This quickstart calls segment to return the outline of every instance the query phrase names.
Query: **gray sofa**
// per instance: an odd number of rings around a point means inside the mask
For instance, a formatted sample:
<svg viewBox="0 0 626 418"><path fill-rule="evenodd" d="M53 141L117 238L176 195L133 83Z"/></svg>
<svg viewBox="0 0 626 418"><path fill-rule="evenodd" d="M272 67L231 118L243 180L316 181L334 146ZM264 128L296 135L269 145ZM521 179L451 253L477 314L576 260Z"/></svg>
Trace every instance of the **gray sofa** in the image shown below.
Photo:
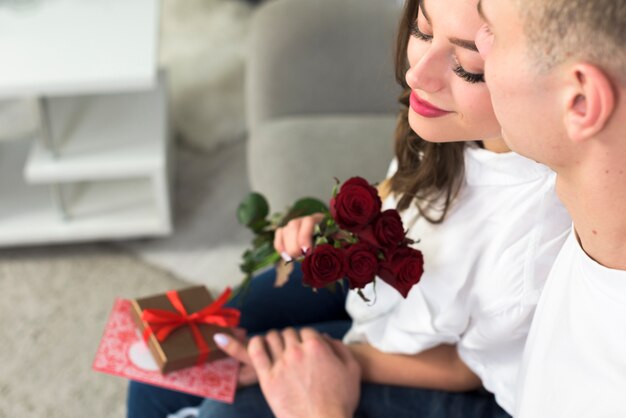
<svg viewBox="0 0 626 418"><path fill-rule="evenodd" d="M398 2L391 0L274 0L261 5L252 20L246 83L246 113L249 136L247 154L249 180L253 189L266 195L273 211L281 211L298 197L315 196L326 199L330 196L334 177L344 180L357 174L373 182L383 179L393 151L393 135L398 108L397 97L400 91L394 79L393 56L396 28L400 12Z"/></svg>

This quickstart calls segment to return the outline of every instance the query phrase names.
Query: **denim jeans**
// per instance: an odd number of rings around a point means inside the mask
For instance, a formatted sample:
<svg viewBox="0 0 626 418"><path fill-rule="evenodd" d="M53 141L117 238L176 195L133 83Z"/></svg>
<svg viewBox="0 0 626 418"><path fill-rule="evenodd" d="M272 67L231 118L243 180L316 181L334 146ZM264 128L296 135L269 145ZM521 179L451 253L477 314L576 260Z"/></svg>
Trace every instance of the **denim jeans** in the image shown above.
<svg viewBox="0 0 626 418"><path fill-rule="evenodd" d="M482 390L461 393L364 383L361 388L361 396L354 418L503 418L511 418L506 412L498 406L492 394ZM206 399L200 407L199 418L270 418L274 417L258 386L238 390L236 397L236 401L233 405L229 405Z"/></svg>
<svg viewBox="0 0 626 418"><path fill-rule="evenodd" d="M302 285L300 265L296 264L289 280L283 287L274 287L275 271L270 269L254 278L247 292L240 293L226 305L237 308L241 311L240 326L248 331L248 335L260 334L272 329L282 329L288 327L312 327L335 338L341 339L351 325L350 317L345 310L345 301L348 289L337 286L335 293L322 288L316 292ZM128 388L127 409L127 418L164 418L169 414L186 407L199 405L205 399L194 396L156 387L147 384L131 381ZM245 402L247 392L244 388L236 393L237 404Z"/></svg>

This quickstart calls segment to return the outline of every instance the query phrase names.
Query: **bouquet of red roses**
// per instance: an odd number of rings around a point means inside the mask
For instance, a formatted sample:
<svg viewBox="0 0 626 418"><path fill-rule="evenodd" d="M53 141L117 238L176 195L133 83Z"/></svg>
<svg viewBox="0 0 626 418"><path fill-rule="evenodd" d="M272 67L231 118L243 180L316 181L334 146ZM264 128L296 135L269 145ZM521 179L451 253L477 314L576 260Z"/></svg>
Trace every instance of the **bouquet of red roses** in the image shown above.
<svg viewBox="0 0 626 418"><path fill-rule="evenodd" d="M354 177L345 182L340 189L336 187L330 202L330 212L322 222L317 230L313 248L307 250L302 261L303 281L306 285L316 288L324 287L345 277L351 289L359 289L359 293L364 297L360 290L379 277L393 287L406 298L409 291L420 279L423 273L423 257L421 252L408 246L414 242L407 238L399 213L394 209L381 211L382 203L377 190L361 177Z"/></svg>
<svg viewBox="0 0 626 418"><path fill-rule="evenodd" d="M285 216L274 215L273 220L264 219L269 212L265 199L257 193L250 194L239 207L238 216L241 223L255 231L254 248L244 253L244 263L241 267L247 275L246 283L251 279L252 273L260 268L279 262L281 257L272 249L275 228L282 226L295 217L309 215L319 211L325 214L324 219L315 227L313 248L308 249L297 261L302 261L303 283L313 288L332 287L346 279L351 289L358 289L359 296L367 300L360 290L379 277L397 290L405 299L412 286L418 283L423 273L423 257L420 251L410 247L413 241L407 238L399 213L394 209L382 211L382 202L376 189L361 177L353 177L345 182L340 189L338 180L328 209L320 202L312 198L300 199ZM288 274L284 264L279 268L278 276Z"/></svg>

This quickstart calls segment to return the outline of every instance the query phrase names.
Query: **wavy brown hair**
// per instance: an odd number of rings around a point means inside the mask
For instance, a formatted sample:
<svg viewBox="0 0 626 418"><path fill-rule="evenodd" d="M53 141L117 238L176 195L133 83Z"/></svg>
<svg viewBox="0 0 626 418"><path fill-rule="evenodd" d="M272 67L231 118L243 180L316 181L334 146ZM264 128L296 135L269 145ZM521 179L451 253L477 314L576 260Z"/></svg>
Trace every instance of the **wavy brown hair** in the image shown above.
<svg viewBox="0 0 626 418"><path fill-rule="evenodd" d="M407 0L400 22L395 51L395 74L397 82L402 86L403 91L399 98L402 108L399 115L395 135L395 152L398 162L398 169L387 186L389 191L400 198L397 206L398 210L406 210L413 201L422 216L432 223L442 223L461 186L464 176L464 142L437 143L428 142L417 135L411 128L408 121L409 99L411 90L404 79L409 66L407 52L408 41L411 34L411 28L417 17L420 0Z"/></svg>

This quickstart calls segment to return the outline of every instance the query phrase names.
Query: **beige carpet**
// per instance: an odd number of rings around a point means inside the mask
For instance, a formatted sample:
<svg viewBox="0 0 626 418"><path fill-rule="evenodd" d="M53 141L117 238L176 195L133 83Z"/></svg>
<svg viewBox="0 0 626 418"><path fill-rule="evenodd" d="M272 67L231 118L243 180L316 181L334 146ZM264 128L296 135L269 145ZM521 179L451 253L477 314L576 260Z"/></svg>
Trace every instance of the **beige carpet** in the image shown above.
<svg viewBox="0 0 626 418"><path fill-rule="evenodd" d="M83 245L15 250L3 250L0 257L0 417L64 417L124 417L124 402L127 382L123 379L92 372L91 365L109 311L115 297L132 297L184 286L185 283L164 272L139 261L127 254L106 245Z"/></svg>

